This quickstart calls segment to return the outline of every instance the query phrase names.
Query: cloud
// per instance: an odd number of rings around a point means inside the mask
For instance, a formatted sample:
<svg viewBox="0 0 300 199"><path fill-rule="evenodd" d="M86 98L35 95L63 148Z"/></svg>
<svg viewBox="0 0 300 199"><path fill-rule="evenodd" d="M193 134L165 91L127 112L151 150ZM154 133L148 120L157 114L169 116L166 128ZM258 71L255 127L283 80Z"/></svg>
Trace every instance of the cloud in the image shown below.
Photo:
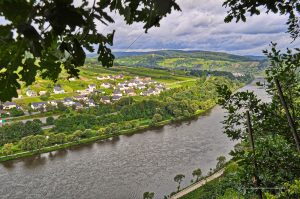
<svg viewBox="0 0 300 199"><path fill-rule="evenodd" d="M292 40L286 32L287 28L286 22L288 17L271 14L262 14L259 16L248 17L246 23L224 23L224 19L227 11L222 5L225 0L176 0L182 9L182 12L173 12L161 21L161 26L150 29L147 35L144 32L142 23L135 23L129 26L124 22L124 18L116 13L111 13L111 16L115 19L115 23L106 26L100 23L97 24L97 29L102 33L106 34L116 30L113 50L124 51L143 50L150 49L154 50L159 49L178 49L201 50L229 52L239 54L244 54L261 55L263 49L267 49L271 41L278 43L280 48L293 47L297 47L300 43L300 38L291 44ZM79 5L83 0L75 0L75 6ZM0 25L5 24L5 20L0 17ZM94 0L89 0L91 5Z"/></svg>
<svg viewBox="0 0 300 199"><path fill-rule="evenodd" d="M130 47L130 50L151 49L191 49L200 50L223 51L241 54L251 54L258 55L262 53L262 50L267 48L271 41L279 43L281 47L290 46L291 39L286 32L287 28L286 24L286 17L273 14L262 14L259 16L248 17L247 23L224 23L224 19L226 15L226 9L222 6L223 0L177 0L183 12L174 12L162 20L160 28L152 28L148 34L143 34L142 24L134 24L130 26L125 24L122 17L115 15L116 23L106 29L105 31L115 29L116 33L114 49L121 50L128 50L128 46L133 42L135 43ZM100 28L99 31L104 30Z"/></svg>

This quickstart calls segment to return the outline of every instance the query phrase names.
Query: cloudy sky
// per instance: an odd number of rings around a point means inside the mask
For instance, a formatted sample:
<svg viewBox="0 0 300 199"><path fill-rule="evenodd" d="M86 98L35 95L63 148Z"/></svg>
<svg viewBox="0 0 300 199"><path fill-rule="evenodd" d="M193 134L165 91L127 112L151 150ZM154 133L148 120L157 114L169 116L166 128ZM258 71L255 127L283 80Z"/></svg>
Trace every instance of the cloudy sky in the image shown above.
<svg viewBox="0 0 300 199"><path fill-rule="evenodd" d="M255 16L248 19L247 23L234 23L224 24L224 18L226 15L226 9L222 7L223 0L177 0L183 12L174 12L161 22L161 27L151 29L148 34L143 34L142 24L136 24L129 26L124 23L122 17L115 15L116 23L108 27L100 27L100 30L109 31L116 29L115 46L112 48L116 51L121 50L141 50L164 49L185 49L219 51L224 51L238 54L262 55L262 50L268 48L271 41L278 43L281 48L299 46L300 42L299 40L291 44L292 41L286 32L287 28L285 24L287 17L271 14L263 14L259 16ZM128 49L128 48L133 41L135 43Z"/></svg>
<svg viewBox="0 0 300 199"><path fill-rule="evenodd" d="M224 24L224 18L226 15L226 9L222 7L223 0L176 0L182 9L182 12L173 12L161 21L161 27L157 28L153 28L149 30L148 34L144 34L143 24L134 24L130 26L126 25L122 17L112 12L111 16L115 18L115 23L107 27L99 24L98 30L105 33L116 30L115 40L113 48L114 51L144 51L166 49L201 50L229 52L230 53L245 55L262 55L262 50L267 49L271 41L278 43L279 47L283 49L287 47L291 48L300 45L300 38L291 44L292 40L286 32L287 28L285 24L287 19L286 16L282 16L271 14L263 14L259 16L249 17L246 23L234 23ZM3 18L0 18L0 24L4 22ZM82 0L75 0L76 5Z"/></svg>

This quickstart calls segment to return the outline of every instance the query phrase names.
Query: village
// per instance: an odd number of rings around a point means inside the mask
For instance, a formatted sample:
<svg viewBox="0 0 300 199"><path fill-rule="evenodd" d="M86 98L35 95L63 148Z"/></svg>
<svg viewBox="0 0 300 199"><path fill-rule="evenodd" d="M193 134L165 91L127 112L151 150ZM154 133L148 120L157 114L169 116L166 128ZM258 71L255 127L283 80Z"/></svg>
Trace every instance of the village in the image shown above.
<svg viewBox="0 0 300 199"><path fill-rule="evenodd" d="M123 97L146 96L157 95L166 89L165 85L152 80L150 77L142 77L136 76L126 81L123 74L113 76L111 75L103 76L99 76L95 79L101 82L99 89L96 84L89 84L86 89L82 90L76 90L75 95L61 99L36 102L29 103L27 107L23 107L19 105L15 102L4 102L0 107L2 109L2 113L5 112L9 115L9 110L16 109L26 111L39 111L44 112L48 110L52 110L60 106L71 107L77 110L79 109L97 106L99 103L108 104L114 103L118 101ZM63 89L61 85L55 85L51 94L49 95L66 94L65 90ZM29 89L26 92L27 97L33 97L38 96L36 91ZM45 91L40 91L39 96L45 95L49 92ZM93 96L100 96L98 101L93 100ZM75 81L75 78L73 78L68 81Z"/></svg>

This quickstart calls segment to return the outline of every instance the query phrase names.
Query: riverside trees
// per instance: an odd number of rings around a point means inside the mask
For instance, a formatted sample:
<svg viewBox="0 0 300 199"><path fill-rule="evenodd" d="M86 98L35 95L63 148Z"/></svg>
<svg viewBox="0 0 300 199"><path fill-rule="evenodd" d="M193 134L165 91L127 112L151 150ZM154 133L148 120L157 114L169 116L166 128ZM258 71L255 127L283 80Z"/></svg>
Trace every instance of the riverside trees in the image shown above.
<svg viewBox="0 0 300 199"><path fill-rule="evenodd" d="M154 96L148 97L142 100L130 100L130 103L102 104L98 107L80 110L79 112L71 111L61 116L54 121L54 128L48 132L43 132L41 128L42 123L38 120L32 122L22 123L15 123L3 126L0 130L0 148L7 143L14 143L14 152L18 152L26 150L33 150L38 149L44 146L53 146L57 144L63 144L67 142L80 142L81 139L87 139L99 136L108 136L115 135L127 130L133 130L141 126L149 126L154 125L158 122L175 120L179 119L188 118L200 110L200 112L212 107L217 102L217 84L226 83L233 91L238 87L238 83L222 77L212 77L201 84L199 83L184 87L171 89L161 93L159 96ZM201 93L207 86L210 92ZM49 125L53 123L52 118L47 119Z"/></svg>
<svg viewBox="0 0 300 199"><path fill-rule="evenodd" d="M228 116L224 120L225 128L225 132L230 138L242 140L242 144L237 147L232 153L234 160L238 160L239 168L235 174L239 185L232 183L232 187L236 186L235 189L240 190L239 186L244 186L244 191L248 194L254 194L253 188L261 190L258 196L262 198L261 191L268 196L268 192L279 195L280 199L282 194L275 188L283 186L287 182L291 182L295 179L300 179L299 155L300 151L299 126L300 106L299 102L300 96L299 88L300 82L299 68L300 62L300 49L295 49L294 51L289 49L284 53L277 49L276 44L272 43L271 50L263 51L270 61L270 67L266 70L267 90L272 100L270 103L262 103L253 93L245 92L237 93L233 94L224 87L219 90L222 96L220 103L228 112ZM282 1L248 1L226 0L223 5L229 8L228 15L225 19L225 22L229 22L236 18L237 22L241 20L245 22L247 14L254 15L258 15L262 12L280 14L289 16L287 23L290 35L294 41L299 37L299 22L300 2L284 0ZM247 128L253 135L249 141ZM249 112L247 118L245 112ZM288 195L289 190L285 191ZM299 194L298 195L293 197L298 198Z"/></svg>

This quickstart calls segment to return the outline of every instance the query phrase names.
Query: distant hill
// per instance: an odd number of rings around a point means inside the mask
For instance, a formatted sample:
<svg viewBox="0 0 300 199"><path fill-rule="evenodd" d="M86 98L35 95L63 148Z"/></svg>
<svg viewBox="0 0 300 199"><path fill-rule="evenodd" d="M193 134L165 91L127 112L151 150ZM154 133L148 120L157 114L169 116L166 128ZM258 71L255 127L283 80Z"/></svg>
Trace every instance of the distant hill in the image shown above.
<svg viewBox="0 0 300 199"><path fill-rule="evenodd" d="M114 52L115 57L116 55L115 65L118 66L144 67L151 68L181 69L184 70L209 70L224 71L235 72L254 73L262 71L267 65L267 61L265 57L259 56L243 56L220 52L200 51L193 51L171 50L160 50L162 51L138 52Z"/></svg>
<svg viewBox="0 0 300 199"><path fill-rule="evenodd" d="M200 58L216 60L233 61L237 61L237 60L241 61L245 61L262 60L266 58L262 56L242 56L231 54L221 52L203 51L192 51L172 50L162 50L160 51L139 52L114 52L114 54L116 58L129 57L135 56L152 55L158 55L163 56L169 58L174 58L178 57L185 58Z"/></svg>

